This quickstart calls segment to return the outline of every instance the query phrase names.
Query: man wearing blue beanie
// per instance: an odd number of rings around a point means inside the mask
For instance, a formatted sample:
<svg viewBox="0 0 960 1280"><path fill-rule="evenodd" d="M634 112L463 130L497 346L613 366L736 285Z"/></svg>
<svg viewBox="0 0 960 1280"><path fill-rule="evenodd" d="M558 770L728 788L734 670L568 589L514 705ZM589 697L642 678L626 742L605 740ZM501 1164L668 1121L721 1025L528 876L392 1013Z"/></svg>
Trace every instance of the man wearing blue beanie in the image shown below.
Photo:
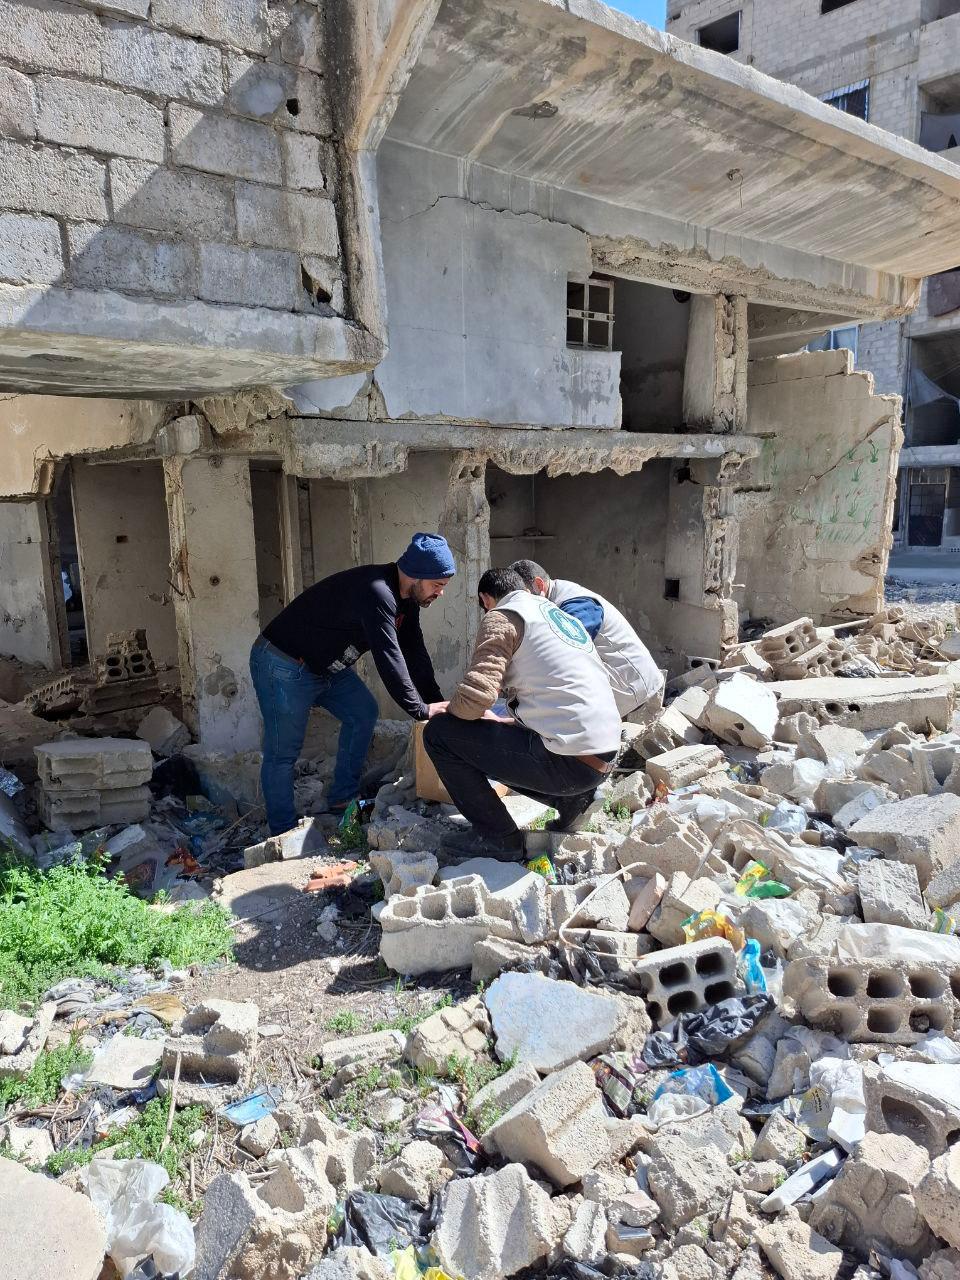
<svg viewBox="0 0 960 1280"><path fill-rule="evenodd" d="M264 722L261 782L270 834L278 834L295 826L294 769L304 742L311 707L323 707L341 722L336 765L327 796L327 809L341 814L358 793L360 777L378 716L378 703L352 667L369 650L388 693L415 720L426 720L445 708L421 631L419 612L439 598L457 569L449 546L440 534L417 533L396 563L362 566L331 575L306 589L273 619L254 643L250 659L251 674Z"/></svg>

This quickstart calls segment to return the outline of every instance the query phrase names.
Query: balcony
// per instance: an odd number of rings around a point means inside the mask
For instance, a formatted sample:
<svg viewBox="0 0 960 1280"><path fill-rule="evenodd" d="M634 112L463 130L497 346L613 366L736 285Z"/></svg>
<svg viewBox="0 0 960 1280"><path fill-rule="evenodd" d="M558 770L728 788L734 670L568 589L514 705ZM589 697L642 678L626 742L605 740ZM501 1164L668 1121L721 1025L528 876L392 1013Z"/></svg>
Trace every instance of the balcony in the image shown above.
<svg viewBox="0 0 960 1280"><path fill-rule="evenodd" d="M918 68L918 80L921 88L946 105L960 105L960 3L953 11L921 27L919 41ZM952 0L949 7L954 7Z"/></svg>

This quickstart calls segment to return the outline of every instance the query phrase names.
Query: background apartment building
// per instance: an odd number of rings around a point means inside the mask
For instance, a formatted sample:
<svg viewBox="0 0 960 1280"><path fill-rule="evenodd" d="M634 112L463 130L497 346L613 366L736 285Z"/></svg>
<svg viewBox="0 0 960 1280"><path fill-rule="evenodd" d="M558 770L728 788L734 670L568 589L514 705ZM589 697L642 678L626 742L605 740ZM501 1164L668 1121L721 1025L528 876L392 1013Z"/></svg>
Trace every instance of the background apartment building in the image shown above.
<svg viewBox="0 0 960 1280"><path fill-rule="evenodd" d="M960 163L960 0L668 0L667 28L670 33L792 83L844 111ZM833 330L816 346L853 347L859 367L873 372L878 391L903 394L905 446L901 454L894 543L903 548L926 547L960 553L960 271L950 271L926 280L918 310L906 319ZM862 193L825 183L823 207L834 215L859 201Z"/></svg>

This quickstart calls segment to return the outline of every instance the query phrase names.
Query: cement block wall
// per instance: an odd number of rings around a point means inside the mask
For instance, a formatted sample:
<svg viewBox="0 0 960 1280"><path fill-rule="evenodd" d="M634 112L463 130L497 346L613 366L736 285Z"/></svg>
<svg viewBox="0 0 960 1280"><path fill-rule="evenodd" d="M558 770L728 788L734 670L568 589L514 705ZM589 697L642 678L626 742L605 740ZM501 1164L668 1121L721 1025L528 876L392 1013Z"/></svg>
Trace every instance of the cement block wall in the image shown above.
<svg viewBox="0 0 960 1280"><path fill-rule="evenodd" d="M851 371L850 354L842 351L777 357L750 363L750 429L766 438L761 455L737 487L740 534L737 582L743 584L742 603L754 618L765 617L780 625L807 613L817 621L867 615L880 607L890 541L897 452L901 441L899 397L874 395L871 374Z"/></svg>
<svg viewBox="0 0 960 1280"><path fill-rule="evenodd" d="M202 300L211 304L328 316L343 305L331 113L324 73L323 8L311 0L274 4L267 0L237 0L229 5L195 4L182 0L105 4L48 0L4 0L0 7L0 77L4 130L0 148L0 284L24 287L63 285L147 300Z"/></svg>

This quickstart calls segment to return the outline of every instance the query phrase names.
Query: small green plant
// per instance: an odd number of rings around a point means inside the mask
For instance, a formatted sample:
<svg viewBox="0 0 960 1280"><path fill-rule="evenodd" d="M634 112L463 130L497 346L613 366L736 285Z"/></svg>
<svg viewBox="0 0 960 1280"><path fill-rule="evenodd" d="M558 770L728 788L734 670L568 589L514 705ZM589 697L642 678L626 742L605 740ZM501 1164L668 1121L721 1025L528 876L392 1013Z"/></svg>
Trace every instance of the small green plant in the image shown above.
<svg viewBox="0 0 960 1280"><path fill-rule="evenodd" d="M341 1035L353 1035L363 1031L365 1024L365 1019L354 1011L346 1010L340 1010L327 1020L325 1024L326 1029Z"/></svg>
<svg viewBox="0 0 960 1280"><path fill-rule="evenodd" d="M374 1022L371 1029L375 1032L390 1030L396 1030L408 1035L417 1026L442 1008L453 1006L452 996L445 994L429 1007L416 1013L401 1014L391 1020L382 1020Z"/></svg>
<svg viewBox="0 0 960 1280"><path fill-rule="evenodd" d="M187 904L171 912L160 912L132 895L121 879L106 879L98 862L75 862L44 871L18 856L9 844L0 850L0 1007L14 1007L22 1001L36 1001L48 987L68 976L106 976L110 966L155 966L164 958L177 967L216 959L230 954L232 934L227 913L213 903Z"/></svg>
<svg viewBox="0 0 960 1280"><path fill-rule="evenodd" d="M194 1149L191 1139L197 1130L205 1127L205 1112L201 1106L190 1106L176 1112L172 1125L168 1145L161 1151L166 1128L169 1100L157 1096L149 1102L136 1120L122 1130L118 1136L114 1136L115 1158L120 1159L140 1158L162 1164L171 1179L167 1192L177 1194L177 1182L183 1179L190 1154Z"/></svg>
<svg viewBox="0 0 960 1280"><path fill-rule="evenodd" d="M477 1109L468 1109L465 1124L478 1137L482 1137L505 1113L504 1108L492 1101L487 1101Z"/></svg>
<svg viewBox="0 0 960 1280"><path fill-rule="evenodd" d="M629 821L631 818L631 813L628 807L621 804L617 804L610 800L605 800L603 807L603 812L617 821Z"/></svg>
<svg viewBox="0 0 960 1280"><path fill-rule="evenodd" d="M540 831L545 829L548 822L552 822L558 819L559 815L555 809L549 808L546 812L541 815L530 824L528 829L534 831Z"/></svg>
<svg viewBox="0 0 960 1280"><path fill-rule="evenodd" d="M55 1101L61 1091L61 1079L89 1066L92 1055L79 1049L74 1037L70 1042L48 1051L42 1052L31 1070L24 1078L6 1077L0 1079L0 1112L13 1101L30 1108L39 1108Z"/></svg>

